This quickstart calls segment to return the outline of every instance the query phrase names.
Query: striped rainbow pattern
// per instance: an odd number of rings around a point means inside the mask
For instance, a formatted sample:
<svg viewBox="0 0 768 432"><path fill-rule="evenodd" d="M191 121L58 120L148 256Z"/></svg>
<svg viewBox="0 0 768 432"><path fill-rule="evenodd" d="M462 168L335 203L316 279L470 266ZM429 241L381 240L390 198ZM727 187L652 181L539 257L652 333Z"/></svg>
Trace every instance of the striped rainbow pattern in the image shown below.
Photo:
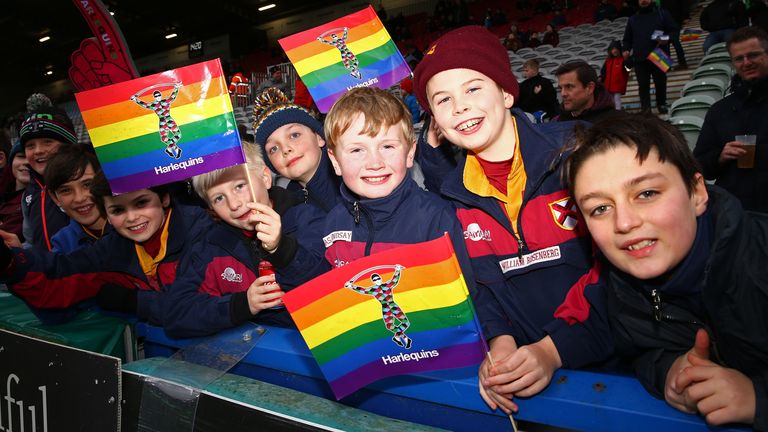
<svg viewBox="0 0 768 432"><path fill-rule="evenodd" d="M287 293L282 299L337 398L341 398L374 381L390 376L473 365L481 363L485 352L473 306L449 238L447 235L433 241L400 247L365 257L329 272ZM385 282L391 280L395 263L404 265L398 285L393 288L394 299L407 316L411 324L405 333L414 341L410 349L401 348L392 341L393 333L387 330L383 322L381 305L373 296L360 294L344 287L345 283L361 273L360 285L370 286L370 269L378 267L387 267L384 271L376 270Z"/></svg>
<svg viewBox="0 0 768 432"><path fill-rule="evenodd" d="M667 72L671 67L673 63L671 59L666 53L665 51L657 47L649 54L647 58L663 72Z"/></svg>
<svg viewBox="0 0 768 432"><path fill-rule="evenodd" d="M230 98L220 63L217 59L75 94L78 104L100 163L114 193L118 194L189 178L196 175L245 162ZM173 90L173 84L181 85L177 97L170 105L170 115L178 125L182 137L177 144L182 151L181 157L177 159L167 154L159 133L159 116L152 110L140 106L130 97L146 89L138 98L147 103L153 102L153 90L159 90L163 98L168 98Z"/></svg>
<svg viewBox="0 0 768 432"><path fill-rule="evenodd" d="M370 4L367 9L351 14L328 23L278 40L315 101L320 111L326 113L337 99L347 91L356 86L375 86L386 89L408 76L412 72ZM321 42L316 39L329 30L344 28L348 28L347 47L357 58L361 75L360 79L353 77L345 66L339 49Z"/></svg>

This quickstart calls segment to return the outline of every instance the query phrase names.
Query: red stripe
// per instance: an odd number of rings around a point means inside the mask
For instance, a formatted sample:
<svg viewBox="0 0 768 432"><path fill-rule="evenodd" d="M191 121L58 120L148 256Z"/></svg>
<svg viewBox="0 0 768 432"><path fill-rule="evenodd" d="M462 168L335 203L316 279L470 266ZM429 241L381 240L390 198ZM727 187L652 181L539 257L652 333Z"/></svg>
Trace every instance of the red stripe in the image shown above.
<svg viewBox="0 0 768 432"><path fill-rule="evenodd" d="M441 237L432 241L405 246L384 251L375 255L362 258L344 266L326 273L288 292L283 298L285 304L289 311L293 312L339 289L343 289L345 283L355 274L362 270L384 263L393 265L397 263L407 268L420 266L446 260L453 256L453 249L449 238L446 234Z"/></svg>
<svg viewBox="0 0 768 432"><path fill-rule="evenodd" d="M77 93L75 95L81 112L120 102L125 102L138 91L154 84L169 82L180 82L184 85L192 84L208 78L217 78L223 75L220 61L216 59L164 72L119 83L109 86Z"/></svg>
<svg viewBox="0 0 768 432"><path fill-rule="evenodd" d="M287 52L300 46L315 41L318 36L326 31L342 27L352 28L367 23L378 16L370 4L366 9L340 18L323 25L301 32L279 40L280 45L282 46L283 50Z"/></svg>
<svg viewBox="0 0 768 432"><path fill-rule="evenodd" d="M579 322L583 322L588 319L590 310L590 304L584 293L585 289L588 285L592 285L598 282L601 270L599 261L595 260L594 265L587 274L583 275L569 290L563 303L555 310L554 317L565 320L568 324L572 325Z"/></svg>

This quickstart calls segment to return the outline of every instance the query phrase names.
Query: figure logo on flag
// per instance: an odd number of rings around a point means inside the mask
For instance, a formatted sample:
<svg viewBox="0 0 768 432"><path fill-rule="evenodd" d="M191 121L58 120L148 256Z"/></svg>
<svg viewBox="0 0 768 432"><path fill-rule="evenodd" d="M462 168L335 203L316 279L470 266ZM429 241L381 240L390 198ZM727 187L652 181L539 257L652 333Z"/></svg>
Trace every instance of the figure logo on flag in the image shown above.
<svg viewBox="0 0 768 432"><path fill-rule="evenodd" d="M340 51L341 57L345 68L349 71L351 76L360 80L362 80L363 76L359 69L359 62L355 54L347 47L348 32L348 28L346 27L327 30L316 39L321 42L332 46L336 48ZM341 30L343 34L340 38L337 33ZM329 35L331 39L327 39Z"/></svg>
<svg viewBox="0 0 768 432"><path fill-rule="evenodd" d="M155 112L159 119L159 133L161 141L166 145L165 152L171 157L177 159L181 158L182 150L177 144L182 136L179 126L170 114L170 106L176 100L181 84L177 83L164 83L154 85L141 90L135 94L131 96L131 100L142 107L151 110ZM155 101L148 103L143 101L138 97L153 89L173 86L173 90L168 98L163 98L162 93L158 90L154 90L152 94Z"/></svg>
<svg viewBox="0 0 768 432"><path fill-rule="evenodd" d="M562 228L566 230L574 230L578 221L577 216L578 212L576 204L569 196L565 198L549 204L555 222Z"/></svg>
<svg viewBox="0 0 768 432"><path fill-rule="evenodd" d="M410 326L410 321L400 307L394 300L394 295L393 291L400 281L402 271L405 267L399 264L394 265L395 272L390 280L386 282L382 282L381 276L377 273L372 273L369 278L373 284L369 287L363 287L355 284L361 276L377 269L388 268L392 266L378 266L366 269L359 273L345 284L345 288L350 289L360 294L373 296L381 304L382 312L382 316L386 329L394 334L392 341L399 346L410 350L413 340L404 333Z"/></svg>

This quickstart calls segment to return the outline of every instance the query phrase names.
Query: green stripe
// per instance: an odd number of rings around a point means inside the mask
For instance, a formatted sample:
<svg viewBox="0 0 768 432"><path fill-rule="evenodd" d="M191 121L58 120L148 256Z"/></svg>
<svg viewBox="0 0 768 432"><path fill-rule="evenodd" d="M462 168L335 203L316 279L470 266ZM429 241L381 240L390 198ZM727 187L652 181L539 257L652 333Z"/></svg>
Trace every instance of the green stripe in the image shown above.
<svg viewBox="0 0 768 432"><path fill-rule="evenodd" d="M317 362L321 365L352 350L375 340L392 337L392 333L387 330L382 319L378 319L348 331L315 347L311 351ZM411 325L406 332L417 332L444 328L465 323L473 319L472 309L468 307L466 302L461 302L456 305L443 308L406 313Z"/></svg>
<svg viewBox="0 0 768 432"><path fill-rule="evenodd" d="M310 73L301 77L307 87L312 87L342 75L349 74L349 70L344 67L342 60L334 64ZM399 50L393 42L390 41L381 46L357 55L359 63L359 69L391 56Z"/></svg>
<svg viewBox="0 0 768 432"><path fill-rule="evenodd" d="M159 130L151 133L99 147L95 149L101 164L106 164L113 161L131 157L150 152L162 148L162 144L159 134ZM231 112L220 115L204 119L196 122L184 124L179 126L182 138L177 145L214 135L222 133L228 129L236 129L234 118Z"/></svg>

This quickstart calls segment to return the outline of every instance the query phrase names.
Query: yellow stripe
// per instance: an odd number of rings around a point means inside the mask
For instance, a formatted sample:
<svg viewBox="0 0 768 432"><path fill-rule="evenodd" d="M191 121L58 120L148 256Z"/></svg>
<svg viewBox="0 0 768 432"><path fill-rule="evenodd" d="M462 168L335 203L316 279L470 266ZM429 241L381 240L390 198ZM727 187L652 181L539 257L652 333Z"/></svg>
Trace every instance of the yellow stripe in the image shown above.
<svg viewBox="0 0 768 432"><path fill-rule="evenodd" d="M337 49L332 49L305 59L299 61L294 64L296 71L301 75L305 75L315 71L335 64L341 61L340 51ZM382 29L367 37L350 43L348 47L353 53L358 54L377 48L385 44L391 39L385 28Z"/></svg>
<svg viewBox="0 0 768 432"><path fill-rule="evenodd" d="M88 130L94 148L152 133L157 133L159 129L159 117L147 109L148 114ZM232 111L230 107L230 98L227 93L213 98L202 100L202 106L194 103L175 107L171 106L171 116L179 126L223 114Z"/></svg>
<svg viewBox="0 0 768 432"><path fill-rule="evenodd" d="M352 329L372 321L381 320L384 327L382 317L381 304L371 296L370 300L337 313L311 326L300 331L310 349ZM395 301L406 314L423 310L436 309L455 305L467 299L468 293L462 275L460 278L447 284L428 287L410 291L400 294L395 290Z"/></svg>

